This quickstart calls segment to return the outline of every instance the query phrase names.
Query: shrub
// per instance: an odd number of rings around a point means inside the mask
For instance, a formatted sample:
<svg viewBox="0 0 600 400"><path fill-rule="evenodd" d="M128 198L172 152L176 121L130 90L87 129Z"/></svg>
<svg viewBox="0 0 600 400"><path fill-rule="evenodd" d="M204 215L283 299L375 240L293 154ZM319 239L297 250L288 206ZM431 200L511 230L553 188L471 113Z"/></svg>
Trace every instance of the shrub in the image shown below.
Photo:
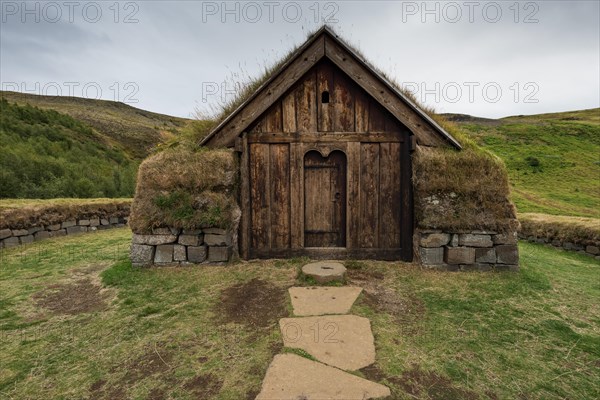
<svg viewBox="0 0 600 400"><path fill-rule="evenodd" d="M531 156L529 156L525 158L525 160L529 166L534 167L538 167L540 166L540 162L538 158Z"/></svg>

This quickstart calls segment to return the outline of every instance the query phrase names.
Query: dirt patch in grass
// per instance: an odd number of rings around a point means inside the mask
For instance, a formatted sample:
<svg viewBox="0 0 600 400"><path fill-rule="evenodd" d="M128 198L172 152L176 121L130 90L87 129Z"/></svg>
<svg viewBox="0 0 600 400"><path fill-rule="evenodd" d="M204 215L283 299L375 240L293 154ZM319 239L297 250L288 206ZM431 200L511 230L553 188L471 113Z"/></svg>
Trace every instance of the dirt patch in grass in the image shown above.
<svg viewBox="0 0 600 400"><path fill-rule="evenodd" d="M372 365L360 369L360 371L368 380L376 382L381 382L388 377L383 373L383 372L376 364L372 364Z"/></svg>
<svg viewBox="0 0 600 400"><path fill-rule="evenodd" d="M458 387L447 377L438 374L432 371L424 371L417 365L413 365L410 370L404 371L400 377L391 377L386 375L377 365L373 364L360 370L367 379L377 382L382 382L386 380L398 389L414 398L425 398L433 400L446 400L451 399L472 400L476 400L480 399L479 395L472 391ZM486 396L491 399L497 399L494 393L487 391Z"/></svg>
<svg viewBox="0 0 600 400"><path fill-rule="evenodd" d="M164 390L157 388L153 388L149 393L146 399L147 400L163 400L167 398L167 395L166 395Z"/></svg>
<svg viewBox="0 0 600 400"><path fill-rule="evenodd" d="M199 396L198 398L203 399L207 399L211 396L215 395L219 393L223 384L222 380L211 374L197 376L191 380L184 384L184 388L192 394Z"/></svg>
<svg viewBox="0 0 600 400"><path fill-rule="evenodd" d="M369 269L347 269L347 275L348 279L354 281L366 281L379 280L383 280L385 276L382 272Z"/></svg>
<svg viewBox="0 0 600 400"><path fill-rule="evenodd" d="M260 392L259 390L250 390L246 395L246 400L253 400L257 397Z"/></svg>
<svg viewBox="0 0 600 400"><path fill-rule="evenodd" d="M101 379L93 383L90 388L90 400L97 400L104 399L119 400L126 399L125 391L120 387L106 387L106 380Z"/></svg>
<svg viewBox="0 0 600 400"><path fill-rule="evenodd" d="M82 279L72 283L51 285L46 289L33 295L33 299L37 306L50 310L53 314L73 315L104 310L107 306L106 302L107 294L101 291L101 287L95 284L89 279Z"/></svg>
<svg viewBox="0 0 600 400"><path fill-rule="evenodd" d="M411 396L421 398L423 397L434 400L458 399L465 400L476 400L480 398L475 392L469 390L456 387L449 378L438 374L432 371L424 371L417 365L413 365L411 369L402 373L401 377L387 378L390 382L396 385Z"/></svg>
<svg viewBox="0 0 600 400"><path fill-rule="evenodd" d="M278 342L274 342L269 345L269 349L270 351L273 355L274 356L280 353L284 347L282 342L280 341L276 341Z"/></svg>
<svg viewBox="0 0 600 400"><path fill-rule="evenodd" d="M221 293L220 301L217 307L216 314L220 322L225 323L232 322L253 327L265 328L274 325L280 318L288 316L286 304L286 290L263 280L255 278L245 283L235 285L225 289Z"/></svg>
<svg viewBox="0 0 600 400"><path fill-rule="evenodd" d="M125 367L127 372L122 379L123 383L129 384L156 374L163 374L172 368L169 363L172 359L172 355L167 351L159 347L149 347L143 355L132 361Z"/></svg>

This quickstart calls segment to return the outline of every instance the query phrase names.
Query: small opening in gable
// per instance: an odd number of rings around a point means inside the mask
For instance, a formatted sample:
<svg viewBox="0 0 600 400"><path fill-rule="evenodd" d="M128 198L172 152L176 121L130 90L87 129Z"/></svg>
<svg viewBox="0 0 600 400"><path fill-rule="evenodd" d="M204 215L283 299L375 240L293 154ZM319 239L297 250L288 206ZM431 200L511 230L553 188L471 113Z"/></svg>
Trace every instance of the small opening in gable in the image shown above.
<svg viewBox="0 0 600 400"><path fill-rule="evenodd" d="M329 103L330 99L329 92L327 91L323 91L322 93L321 100L323 104L325 104Z"/></svg>

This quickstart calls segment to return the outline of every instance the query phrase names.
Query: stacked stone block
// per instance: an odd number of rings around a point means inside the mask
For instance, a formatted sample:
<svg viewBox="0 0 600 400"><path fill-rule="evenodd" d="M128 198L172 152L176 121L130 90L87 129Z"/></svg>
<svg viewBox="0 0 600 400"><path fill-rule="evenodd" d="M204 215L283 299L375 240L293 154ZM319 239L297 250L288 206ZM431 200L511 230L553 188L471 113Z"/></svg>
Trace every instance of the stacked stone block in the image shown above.
<svg viewBox="0 0 600 400"><path fill-rule="evenodd" d="M229 261L233 253L232 236L227 230L216 228L206 228L194 230L183 230L172 228L154 228L151 234L133 234L131 250L132 265L139 267L155 265L187 265L203 263L219 263Z"/></svg>
<svg viewBox="0 0 600 400"><path fill-rule="evenodd" d="M517 271L519 262L516 232L507 234L487 231L464 232L422 231L416 233L420 258L423 265L444 270L474 270L487 271L493 269Z"/></svg>
<svg viewBox="0 0 600 400"><path fill-rule="evenodd" d="M124 227L128 221L128 217L112 217L109 219L91 218L81 219L75 219L50 225L40 226L35 226L25 229L4 229L0 230L0 248L8 248L39 241L50 238L108 229Z"/></svg>

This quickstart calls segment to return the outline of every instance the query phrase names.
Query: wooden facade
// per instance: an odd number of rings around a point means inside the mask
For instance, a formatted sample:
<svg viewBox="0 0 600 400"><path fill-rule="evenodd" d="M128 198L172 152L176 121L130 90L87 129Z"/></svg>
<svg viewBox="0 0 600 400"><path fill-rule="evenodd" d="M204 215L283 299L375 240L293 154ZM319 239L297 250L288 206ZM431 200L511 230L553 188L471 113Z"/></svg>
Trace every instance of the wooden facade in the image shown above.
<svg viewBox="0 0 600 400"><path fill-rule="evenodd" d="M268 258L306 255L315 258L368 258L394 260L412 260L413 224L411 149L416 141L426 145L451 146L453 139L422 113L412 110L413 105L399 94L393 92L379 76L358 61L353 53L326 28L302 46L289 62L204 140L205 145L236 147L240 154L240 203L242 214L239 236L240 254L243 258Z"/></svg>

